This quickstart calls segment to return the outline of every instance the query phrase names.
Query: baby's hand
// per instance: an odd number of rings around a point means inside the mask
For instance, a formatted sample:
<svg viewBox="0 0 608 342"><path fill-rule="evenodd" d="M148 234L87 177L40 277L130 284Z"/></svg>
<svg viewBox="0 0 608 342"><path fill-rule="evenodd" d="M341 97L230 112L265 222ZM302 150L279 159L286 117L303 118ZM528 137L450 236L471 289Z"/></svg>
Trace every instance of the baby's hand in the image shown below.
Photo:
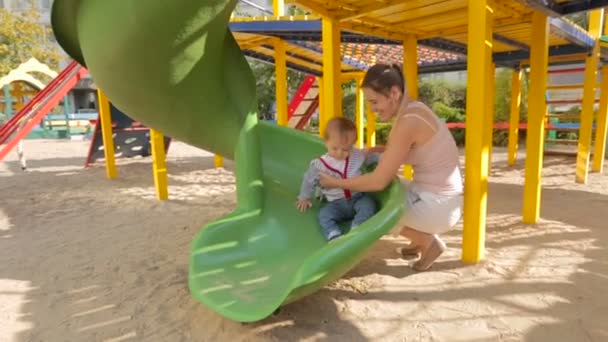
<svg viewBox="0 0 608 342"><path fill-rule="evenodd" d="M302 200L298 200L296 204L296 205L300 212L304 212L308 209L312 207L312 202L309 200L306 199Z"/></svg>

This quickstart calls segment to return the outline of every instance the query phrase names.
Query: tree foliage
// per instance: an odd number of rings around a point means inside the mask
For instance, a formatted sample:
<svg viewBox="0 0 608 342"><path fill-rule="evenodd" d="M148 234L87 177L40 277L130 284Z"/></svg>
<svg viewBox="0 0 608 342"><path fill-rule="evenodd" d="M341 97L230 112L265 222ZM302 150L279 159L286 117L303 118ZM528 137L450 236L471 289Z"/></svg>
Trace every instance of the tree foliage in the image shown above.
<svg viewBox="0 0 608 342"><path fill-rule="evenodd" d="M466 84L451 83L444 81L424 81L419 83L419 100L431 107L435 113L446 122L465 122L466 114ZM511 89L512 69L498 69L496 74L495 85L496 83L494 121L497 122L508 122L510 117L511 97ZM522 80L521 89L520 122L526 122L527 116L528 80L525 74ZM391 127L390 123L378 123L377 128L377 141L380 145L386 143L386 139ZM499 146L507 146L508 131L504 130L495 130L493 138L493 144ZM465 131L461 129L453 129L451 131L456 141L460 145L464 145ZM525 135L525 131L520 131L520 135Z"/></svg>
<svg viewBox="0 0 608 342"><path fill-rule="evenodd" d="M274 65L262 62L252 59L248 59L251 68L255 76L256 82L258 105L258 112L261 119L272 120L276 112L275 103L276 97L275 78L275 67ZM291 98L302 82L306 75L296 71L288 70L287 76L288 90L288 98Z"/></svg>
<svg viewBox="0 0 608 342"><path fill-rule="evenodd" d="M51 43L52 31L50 27L44 25L41 21L41 15L39 9L34 6L32 6L18 13L12 13L4 9L0 9L0 77L6 74L28 60L33 57L53 68L57 68L59 60L62 58L60 51L56 45Z"/></svg>

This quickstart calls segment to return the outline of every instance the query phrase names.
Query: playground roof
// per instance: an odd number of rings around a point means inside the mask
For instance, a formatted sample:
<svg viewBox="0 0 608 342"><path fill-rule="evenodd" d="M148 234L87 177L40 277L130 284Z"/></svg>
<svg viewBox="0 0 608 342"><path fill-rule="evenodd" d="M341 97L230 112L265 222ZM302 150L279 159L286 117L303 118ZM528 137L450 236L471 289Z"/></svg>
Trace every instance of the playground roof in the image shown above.
<svg viewBox="0 0 608 342"><path fill-rule="evenodd" d="M387 0L382 2L374 0L339 0L335 1L315 0L294 0L293 2L318 14L331 16L340 20L343 60L343 68L353 67L362 70L375 62L402 62L402 41L409 33L419 37L419 65L420 73L466 69L467 17L467 0ZM493 60L499 65L514 66L528 59L531 33L531 19L534 9L539 9L550 15L550 56L576 56L575 60L582 60L595 43L594 39L582 28L558 16L608 5L608 0L495 0ZM314 57L315 71L321 72L320 43L312 44L321 40L321 21L319 16L307 16L235 18L230 25L231 31L283 38L293 45L305 48L317 54L307 53L305 57ZM270 44L263 54L253 48L244 50L247 55L272 61L274 57ZM297 56L292 56L290 67L298 67ZM389 47L381 45L394 45Z"/></svg>
<svg viewBox="0 0 608 342"><path fill-rule="evenodd" d="M379 2L375 0L293 0L296 4L312 11L317 14L337 18L342 29L393 39L401 40L408 34L416 35L419 39L440 38L465 45L467 41L468 19L468 0L419 0L415 1L393 0ZM593 46L593 40L586 31L557 17L565 10L557 7L584 1L560 1L561 5L552 0L495 0L494 5L494 27L495 43L493 49L497 52L518 50L530 45L533 6L539 8L551 15L551 29L550 45L560 45L573 43L584 46ZM587 4L594 1L586 0Z"/></svg>
<svg viewBox="0 0 608 342"><path fill-rule="evenodd" d="M403 63L403 50L401 45L373 44L343 43L341 47L343 73L355 72L366 69L377 62L388 63ZM321 43L314 41L294 41L287 41L287 57L288 67L315 75L322 75L322 52ZM448 52L419 45L418 52L420 73L433 72L438 67L446 71L451 65L455 69L462 69L466 64L466 57L462 54ZM274 62L274 49L272 43L273 37L261 35L241 33L236 32L235 36L246 55L254 58Z"/></svg>
<svg viewBox="0 0 608 342"><path fill-rule="evenodd" d="M322 56L320 51L309 49L296 42L287 42L287 56L286 58L288 67L297 70L316 75L322 75ZM242 33L235 32L235 36L241 48L247 56L270 62L274 62L274 52L273 39L277 39L270 36ZM360 69L343 61L341 71L345 73L361 71Z"/></svg>

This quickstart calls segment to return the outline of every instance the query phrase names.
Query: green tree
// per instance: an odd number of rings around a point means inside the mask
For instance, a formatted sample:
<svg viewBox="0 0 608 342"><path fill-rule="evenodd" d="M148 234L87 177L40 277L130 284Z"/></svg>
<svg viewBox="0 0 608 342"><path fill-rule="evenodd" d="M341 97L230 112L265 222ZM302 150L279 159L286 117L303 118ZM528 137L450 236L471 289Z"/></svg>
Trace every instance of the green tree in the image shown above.
<svg viewBox="0 0 608 342"><path fill-rule="evenodd" d="M256 82L258 105L259 115L261 119L272 119L274 118L275 89L275 69L274 65L248 58L249 63L255 76ZM306 75L300 72L288 69L287 77L288 79L288 97L291 98L302 82Z"/></svg>
<svg viewBox="0 0 608 342"><path fill-rule="evenodd" d="M586 12L577 12L579 13L575 13L564 16L565 19L568 20L584 29L588 29L588 13Z"/></svg>
<svg viewBox="0 0 608 342"><path fill-rule="evenodd" d="M41 21L41 14L37 7L32 6L19 13L11 13L4 9L0 9L0 77L6 74L28 60L33 57L46 64L52 68L56 68L62 56L57 46L51 43L52 33L51 28L44 25Z"/></svg>
<svg viewBox="0 0 608 342"><path fill-rule="evenodd" d="M342 95L343 97L342 102L342 106L343 116L348 118L354 121L356 112L356 81L350 81L342 84Z"/></svg>
<svg viewBox="0 0 608 342"><path fill-rule="evenodd" d="M511 92L512 69L498 69L496 74L495 85L496 83L495 100L495 109L494 118L495 122L509 122L510 118L511 96ZM521 84L520 122L527 122L527 105L528 81L525 72ZM498 146L506 146L508 142L508 130L494 130L493 143ZM525 131L520 130L520 135L525 135Z"/></svg>

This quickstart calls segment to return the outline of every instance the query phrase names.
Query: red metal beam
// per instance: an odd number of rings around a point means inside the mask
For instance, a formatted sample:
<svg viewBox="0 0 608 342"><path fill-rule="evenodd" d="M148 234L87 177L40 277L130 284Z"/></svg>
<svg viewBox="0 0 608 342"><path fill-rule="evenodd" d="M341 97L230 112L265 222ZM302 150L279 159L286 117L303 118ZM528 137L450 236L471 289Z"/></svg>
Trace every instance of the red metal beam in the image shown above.
<svg viewBox="0 0 608 342"><path fill-rule="evenodd" d="M548 74L560 74L577 73L581 73L585 71L585 68L583 67L582 68L578 68L560 69L556 69L550 70L549 69Z"/></svg>
<svg viewBox="0 0 608 342"><path fill-rule="evenodd" d="M566 132L571 131L577 131L580 129L576 128L562 127L557 127L549 123L545 124L545 130L552 131L562 131ZM494 124L494 129L499 130L508 130L511 125L507 122L499 122ZM465 123L457 123L451 122L446 124L449 129L466 129ZM527 123L519 123L519 129L523 130L527 130Z"/></svg>

